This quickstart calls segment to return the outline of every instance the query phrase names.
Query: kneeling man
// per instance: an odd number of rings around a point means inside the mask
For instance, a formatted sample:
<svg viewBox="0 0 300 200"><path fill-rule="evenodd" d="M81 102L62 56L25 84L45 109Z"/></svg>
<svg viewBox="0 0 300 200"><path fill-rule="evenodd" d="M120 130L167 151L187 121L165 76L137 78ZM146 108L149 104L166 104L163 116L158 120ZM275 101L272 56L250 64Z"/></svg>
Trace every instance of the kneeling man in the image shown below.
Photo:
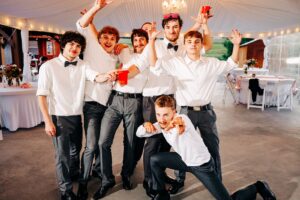
<svg viewBox="0 0 300 200"><path fill-rule="evenodd" d="M157 122L154 124L147 122L140 126L137 132L137 136L142 137L149 137L155 134L162 133L168 143L171 145L175 152L163 152L153 155L150 160L153 183L153 188L157 194L154 198L156 200L169 200L171 195L165 190L164 171L167 168L189 172L195 175L203 184L215 198L219 200L242 199L248 200L256 198L257 191L264 199L275 200L275 196L266 183L262 181L258 181L254 184L250 185L243 189L236 192L230 196L227 190L222 183L216 173L214 162L200 135L198 134L189 118L185 115L176 115L176 104L174 99L169 96L160 96L155 102L155 107Z"/></svg>

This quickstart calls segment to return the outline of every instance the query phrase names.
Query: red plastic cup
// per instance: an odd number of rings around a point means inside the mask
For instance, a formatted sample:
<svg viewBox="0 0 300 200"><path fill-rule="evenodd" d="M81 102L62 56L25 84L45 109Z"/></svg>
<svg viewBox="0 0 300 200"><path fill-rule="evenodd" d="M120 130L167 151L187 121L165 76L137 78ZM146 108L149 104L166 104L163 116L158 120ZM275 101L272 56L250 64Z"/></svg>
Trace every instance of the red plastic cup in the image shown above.
<svg viewBox="0 0 300 200"><path fill-rule="evenodd" d="M129 70L119 70L118 73L118 80L121 85L126 85L128 82L128 76Z"/></svg>
<svg viewBox="0 0 300 200"><path fill-rule="evenodd" d="M210 6L202 6L201 13L205 14L206 12L209 16L209 12L212 7Z"/></svg>

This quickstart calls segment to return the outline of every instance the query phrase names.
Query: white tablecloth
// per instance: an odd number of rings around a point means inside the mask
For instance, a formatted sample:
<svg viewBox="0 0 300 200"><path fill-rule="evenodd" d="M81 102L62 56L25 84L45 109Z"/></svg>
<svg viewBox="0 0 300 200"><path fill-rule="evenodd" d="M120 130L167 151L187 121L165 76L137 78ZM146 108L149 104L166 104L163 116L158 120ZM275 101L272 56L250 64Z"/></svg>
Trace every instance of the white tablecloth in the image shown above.
<svg viewBox="0 0 300 200"><path fill-rule="evenodd" d="M294 88L295 86L295 79L288 78L280 76L266 75L259 75L255 77L259 79L259 81L260 87L268 90L267 96L269 96L267 98L269 102L266 103L269 105L276 105L276 96L278 91L280 91L280 96L283 97L284 95L288 95L290 94L290 90ZM247 104L247 103L249 80L252 76L250 75L245 76L245 75L240 77L240 79L237 79L237 84L236 88L238 89L238 102L240 103ZM257 102L260 102L262 96L257 95ZM280 104L283 104L284 99L286 98L280 98Z"/></svg>
<svg viewBox="0 0 300 200"><path fill-rule="evenodd" d="M264 68L249 68L247 71L249 75L253 74L253 73L257 75L267 75L269 72L269 70ZM235 79L238 76L246 75L244 73L244 69L242 68L236 68L234 69L230 72L234 77Z"/></svg>
<svg viewBox="0 0 300 200"><path fill-rule="evenodd" d="M11 131L15 131L19 128L30 128L35 126L39 124L43 121L42 115L39 109L36 93L37 88L34 84L33 87L25 89L13 87L4 88L0 88L0 115L1 125Z"/></svg>

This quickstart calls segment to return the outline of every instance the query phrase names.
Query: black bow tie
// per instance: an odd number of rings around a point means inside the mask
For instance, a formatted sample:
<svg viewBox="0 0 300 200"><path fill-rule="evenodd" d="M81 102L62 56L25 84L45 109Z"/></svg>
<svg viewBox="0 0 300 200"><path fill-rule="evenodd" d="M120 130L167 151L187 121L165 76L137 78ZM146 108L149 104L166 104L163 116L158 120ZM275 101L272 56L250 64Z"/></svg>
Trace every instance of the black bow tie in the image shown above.
<svg viewBox="0 0 300 200"><path fill-rule="evenodd" d="M173 48L176 52L178 49L178 45L174 45L170 43L168 43L167 48L168 49L172 49Z"/></svg>
<svg viewBox="0 0 300 200"><path fill-rule="evenodd" d="M72 65L76 66L78 61L71 62L67 61L65 61L64 66L65 67L69 67L67 66Z"/></svg>

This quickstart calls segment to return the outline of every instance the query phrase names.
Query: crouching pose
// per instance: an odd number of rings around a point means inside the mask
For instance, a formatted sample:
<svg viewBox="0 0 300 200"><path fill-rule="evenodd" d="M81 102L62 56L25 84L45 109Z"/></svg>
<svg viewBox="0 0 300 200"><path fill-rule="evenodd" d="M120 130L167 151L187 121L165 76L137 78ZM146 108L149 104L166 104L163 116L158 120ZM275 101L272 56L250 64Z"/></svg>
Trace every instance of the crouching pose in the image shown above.
<svg viewBox="0 0 300 200"><path fill-rule="evenodd" d="M215 198L219 200L228 200L232 199L237 200L255 200L257 192L262 196L264 200L275 200L276 198L274 194L270 189L267 183L262 181L258 181L254 184L247 186L247 187L236 192L230 196L228 192L220 180L215 171L215 164L204 143L200 135L198 134L189 118L185 115L176 115L176 104L174 99L169 96L160 96L155 102L155 107L157 122L154 124L147 122L142 125L138 128L137 135L139 137L149 137L155 134L162 133L168 143L171 145L175 152L163 152L153 155L150 160L154 192L156 193L155 200L169 200L171 195L165 190L164 171L167 168L189 172L195 175L204 185ZM171 123L173 128L169 129Z"/></svg>

